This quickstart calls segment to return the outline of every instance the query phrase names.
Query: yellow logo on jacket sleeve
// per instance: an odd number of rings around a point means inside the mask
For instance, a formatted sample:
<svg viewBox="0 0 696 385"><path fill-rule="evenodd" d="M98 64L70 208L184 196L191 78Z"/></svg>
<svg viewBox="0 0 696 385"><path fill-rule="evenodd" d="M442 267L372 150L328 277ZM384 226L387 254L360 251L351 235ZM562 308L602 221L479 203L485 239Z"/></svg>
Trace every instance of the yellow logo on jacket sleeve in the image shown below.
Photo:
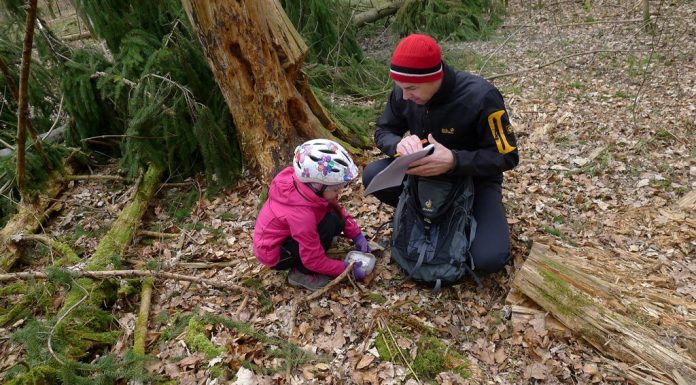
<svg viewBox="0 0 696 385"><path fill-rule="evenodd" d="M455 129L453 127L451 128L442 128L441 131L442 134L453 134L455 133Z"/></svg>
<svg viewBox="0 0 696 385"><path fill-rule="evenodd" d="M503 126L502 117L505 113L505 110L500 110L492 113L488 116L488 123L490 128L498 150L500 154L506 154L516 149L516 147L509 144L507 140L506 134L506 130ZM512 132L510 125L507 129L508 132Z"/></svg>

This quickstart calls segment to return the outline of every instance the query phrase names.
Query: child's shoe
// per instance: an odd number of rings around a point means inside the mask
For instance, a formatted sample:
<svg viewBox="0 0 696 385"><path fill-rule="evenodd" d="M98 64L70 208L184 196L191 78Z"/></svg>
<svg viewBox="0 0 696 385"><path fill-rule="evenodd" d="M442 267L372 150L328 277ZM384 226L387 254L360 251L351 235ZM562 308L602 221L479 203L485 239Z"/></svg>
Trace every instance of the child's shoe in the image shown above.
<svg viewBox="0 0 696 385"><path fill-rule="evenodd" d="M300 272L298 269L294 268L289 271L288 277L288 281L291 285L296 286L300 286L312 291L315 291L320 289L327 285L331 281L331 277L325 275L319 274L308 274Z"/></svg>

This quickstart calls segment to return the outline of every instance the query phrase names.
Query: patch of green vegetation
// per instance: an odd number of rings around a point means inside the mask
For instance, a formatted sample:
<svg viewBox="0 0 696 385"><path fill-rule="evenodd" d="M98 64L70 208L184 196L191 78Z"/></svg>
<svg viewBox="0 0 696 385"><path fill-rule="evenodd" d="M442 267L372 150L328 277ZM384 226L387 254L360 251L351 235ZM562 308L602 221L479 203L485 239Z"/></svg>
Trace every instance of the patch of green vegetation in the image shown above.
<svg viewBox="0 0 696 385"><path fill-rule="evenodd" d="M266 290L261 281L253 278L248 278L242 281L243 286L255 289L259 292L258 300L261 305L261 311L263 315L270 313L271 310L273 310L273 304L271 298L270 293Z"/></svg>
<svg viewBox="0 0 696 385"><path fill-rule="evenodd" d="M563 236L562 232L559 230L553 227L547 226L545 226L544 229L545 232L558 238L562 238Z"/></svg>
<svg viewBox="0 0 696 385"><path fill-rule="evenodd" d="M384 304L387 300L385 296L381 294L376 292L373 292L367 295L367 299L372 303L380 304Z"/></svg>
<svg viewBox="0 0 696 385"><path fill-rule="evenodd" d="M182 223L191 216L192 210L199 198L199 193L195 190L190 190L188 191L181 191L170 193L163 201L165 211L173 218L176 223Z"/></svg>
<svg viewBox="0 0 696 385"><path fill-rule="evenodd" d="M593 301L581 292L571 289L568 283L551 271L541 271L544 282L548 284L544 286L542 294L548 301L552 302L561 314L568 315L576 314L581 307L593 305ZM547 260L551 266L562 271L563 267Z"/></svg>
<svg viewBox="0 0 696 385"><path fill-rule="evenodd" d="M398 355L397 350L398 348L394 342L388 335L388 332L380 328L377 330L378 332L377 336L374 342L375 348L378 350L379 358L385 361L393 361Z"/></svg>
<svg viewBox="0 0 696 385"><path fill-rule="evenodd" d="M670 142L674 140L675 139L674 134L673 134L668 130L663 128L659 128L655 134L655 138L660 141L665 142Z"/></svg>
<svg viewBox="0 0 696 385"><path fill-rule="evenodd" d="M654 179L650 181L650 186L654 188L659 189L666 191L671 191L672 189L672 183L670 179L666 178L664 179Z"/></svg>
<svg viewBox="0 0 696 385"><path fill-rule="evenodd" d="M184 338L184 340L191 351L196 352L203 352L208 359L210 359L218 356L225 352L225 348L214 345L209 339L206 334L205 327L206 323L198 317L192 317L189 321Z"/></svg>
<svg viewBox="0 0 696 385"><path fill-rule="evenodd" d="M580 90L584 89L586 86L580 81L574 81L569 84L570 87Z"/></svg>
<svg viewBox="0 0 696 385"><path fill-rule="evenodd" d="M621 90L619 90L614 93L615 98L616 97L626 99L630 98L630 95L625 92Z"/></svg>
<svg viewBox="0 0 696 385"><path fill-rule="evenodd" d="M562 215L558 215L553 217L553 223L556 224L564 224L565 222L566 221L564 216Z"/></svg>
<svg viewBox="0 0 696 385"><path fill-rule="evenodd" d="M436 337L428 335L422 335L417 344L418 348L416 357L411 365L413 370L418 374L419 378L430 379L434 379L436 375L442 372L449 371L458 374L463 378L470 377L469 364L467 359L459 353L449 347Z"/></svg>
<svg viewBox="0 0 696 385"><path fill-rule="evenodd" d="M592 8L591 0L583 0L583 9L587 12L591 12Z"/></svg>
<svg viewBox="0 0 696 385"><path fill-rule="evenodd" d="M168 341L176 337L182 333L186 327L193 316L193 314L187 313L183 314L179 313L174 314L174 316L170 316L164 311L159 314L164 314L165 324L167 320L172 320L164 329L160 335L159 338L160 341Z"/></svg>
<svg viewBox="0 0 696 385"><path fill-rule="evenodd" d="M239 219L240 215L238 214L240 213L225 211L218 213L218 217L222 220L227 221L233 221Z"/></svg>
<svg viewBox="0 0 696 385"><path fill-rule="evenodd" d="M181 227L187 230L197 231L206 230L212 234L212 243L216 243L223 239L224 239L225 235L223 229L216 228L209 226L204 223L200 222L193 223L186 223L181 225Z"/></svg>
<svg viewBox="0 0 696 385"><path fill-rule="evenodd" d="M587 15L585 18L585 22L590 23L594 22L595 20L595 18L591 15Z"/></svg>

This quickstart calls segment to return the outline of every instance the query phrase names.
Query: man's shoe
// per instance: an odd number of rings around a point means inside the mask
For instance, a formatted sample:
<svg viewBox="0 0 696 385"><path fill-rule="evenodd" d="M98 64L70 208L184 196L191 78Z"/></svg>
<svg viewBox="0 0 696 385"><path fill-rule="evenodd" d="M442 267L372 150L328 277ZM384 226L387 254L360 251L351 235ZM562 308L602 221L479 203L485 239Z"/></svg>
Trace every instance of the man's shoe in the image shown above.
<svg viewBox="0 0 696 385"><path fill-rule="evenodd" d="M288 281L291 285L296 286L300 286L312 291L315 291L320 289L327 285L332 279L328 276L320 274L307 274L300 272L297 268L292 268L288 275Z"/></svg>

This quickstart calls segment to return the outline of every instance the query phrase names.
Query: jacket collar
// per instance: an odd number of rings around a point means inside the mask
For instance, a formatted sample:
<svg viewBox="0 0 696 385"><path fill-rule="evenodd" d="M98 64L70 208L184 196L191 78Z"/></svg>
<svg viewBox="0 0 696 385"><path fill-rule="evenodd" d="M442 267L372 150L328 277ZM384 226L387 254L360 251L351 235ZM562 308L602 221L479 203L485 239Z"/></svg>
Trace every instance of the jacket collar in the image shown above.
<svg viewBox="0 0 696 385"><path fill-rule="evenodd" d="M444 74L442 83L440 88L426 104L428 106L436 105L441 104L448 99L454 88L456 83L456 74L454 70L450 67L443 61L443 68Z"/></svg>

